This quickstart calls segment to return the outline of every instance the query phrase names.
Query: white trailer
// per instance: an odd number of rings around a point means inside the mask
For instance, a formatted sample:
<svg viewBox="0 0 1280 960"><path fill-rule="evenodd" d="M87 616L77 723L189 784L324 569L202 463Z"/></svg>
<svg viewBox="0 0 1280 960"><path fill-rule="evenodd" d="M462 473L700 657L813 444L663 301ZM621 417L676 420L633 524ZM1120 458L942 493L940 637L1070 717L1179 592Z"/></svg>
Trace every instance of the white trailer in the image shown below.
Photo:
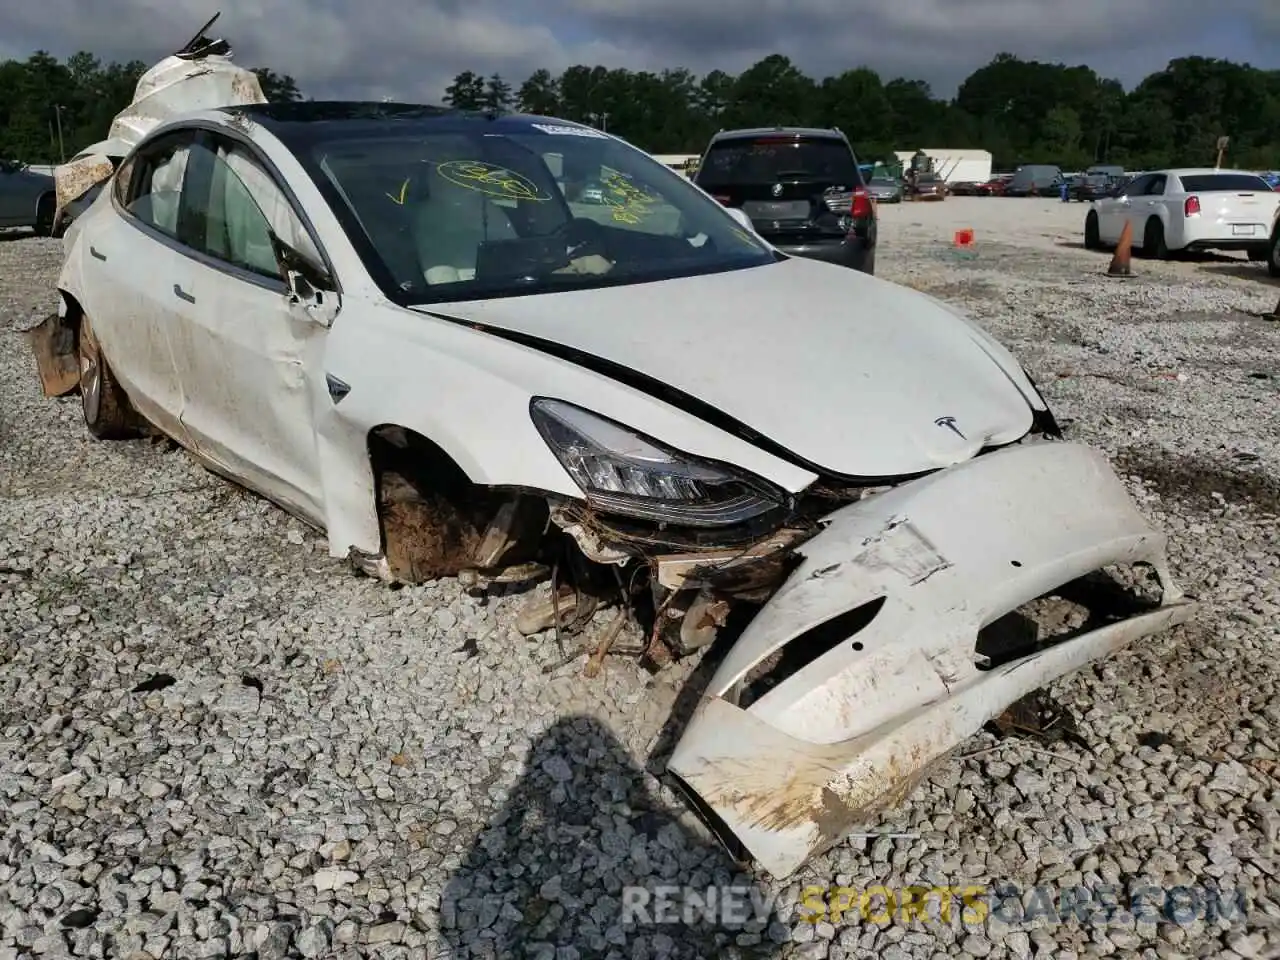
<svg viewBox="0 0 1280 960"><path fill-rule="evenodd" d="M923 148L923 152L932 160L937 174L948 183L974 182L979 183L989 181L992 175L992 154L986 150L947 148ZM897 151L896 155L908 168L915 151Z"/></svg>

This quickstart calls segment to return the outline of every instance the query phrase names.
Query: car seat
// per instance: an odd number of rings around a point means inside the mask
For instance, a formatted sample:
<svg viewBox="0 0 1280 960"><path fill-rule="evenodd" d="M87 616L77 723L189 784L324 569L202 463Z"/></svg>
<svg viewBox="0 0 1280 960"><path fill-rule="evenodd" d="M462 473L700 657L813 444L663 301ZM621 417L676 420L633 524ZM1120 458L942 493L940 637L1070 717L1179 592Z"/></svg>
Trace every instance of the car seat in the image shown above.
<svg viewBox="0 0 1280 960"><path fill-rule="evenodd" d="M496 200L479 190L453 183L433 174L430 200L415 207L413 218L414 237L427 282L432 285L474 280L476 273L478 250L484 242L518 238L504 205L514 205L515 200Z"/></svg>

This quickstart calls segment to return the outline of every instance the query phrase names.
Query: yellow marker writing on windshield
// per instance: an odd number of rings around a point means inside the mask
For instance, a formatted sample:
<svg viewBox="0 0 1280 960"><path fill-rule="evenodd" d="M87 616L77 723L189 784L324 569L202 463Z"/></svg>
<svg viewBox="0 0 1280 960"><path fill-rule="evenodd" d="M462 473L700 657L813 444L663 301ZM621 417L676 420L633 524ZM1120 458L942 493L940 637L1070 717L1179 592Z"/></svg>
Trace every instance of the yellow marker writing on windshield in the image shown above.
<svg viewBox="0 0 1280 960"><path fill-rule="evenodd" d="M544 191L535 183L517 172L483 161L453 160L437 165L437 172L444 179L458 186L498 199L542 201L551 199L551 194Z"/></svg>
<svg viewBox="0 0 1280 960"><path fill-rule="evenodd" d="M603 198L605 204L612 207L612 219L617 222L636 225L649 217L658 198L650 195L630 182L622 174L612 173L603 178L604 187L613 195L607 195Z"/></svg>
<svg viewBox="0 0 1280 960"><path fill-rule="evenodd" d="M400 205L404 204L410 180L406 178L401 187L398 196L388 193L387 196L394 202Z"/></svg>

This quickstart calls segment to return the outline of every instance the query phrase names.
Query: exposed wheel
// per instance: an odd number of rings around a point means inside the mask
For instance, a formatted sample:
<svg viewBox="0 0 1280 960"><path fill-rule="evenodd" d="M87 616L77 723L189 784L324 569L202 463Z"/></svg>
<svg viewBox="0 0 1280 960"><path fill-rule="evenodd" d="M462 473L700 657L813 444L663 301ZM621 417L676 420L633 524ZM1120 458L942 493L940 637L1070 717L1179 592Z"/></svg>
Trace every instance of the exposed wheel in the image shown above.
<svg viewBox="0 0 1280 960"><path fill-rule="evenodd" d="M1166 259L1169 253L1166 243L1162 222L1157 218L1153 217L1148 220L1144 231L1143 252L1145 256L1155 259Z"/></svg>
<svg viewBox="0 0 1280 960"><path fill-rule="evenodd" d="M56 209L56 200L53 194L47 194L38 199L37 212L34 230L38 236L54 236L54 220Z"/></svg>
<svg viewBox="0 0 1280 960"><path fill-rule="evenodd" d="M84 317L80 324L77 346L80 371L80 389L84 419L90 432L99 439L124 439L136 435L127 397L115 379L95 337L88 317Z"/></svg>
<svg viewBox="0 0 1280 960"><path fill-rule="evenodd" d="M1099 217L1095 211L1090 211L1086 218L1084 233L1084 244L1087 250L1100 250L1102 246L1100 235Z"/></svg>
<svg viewBox="0 0 1280 960"><path fill-rule="evenodd" d="M1269 254L1267 258L1268 268L1270 276L1275 277L1280 277L1280 229L1273 236L1271 242Z"/></svg>

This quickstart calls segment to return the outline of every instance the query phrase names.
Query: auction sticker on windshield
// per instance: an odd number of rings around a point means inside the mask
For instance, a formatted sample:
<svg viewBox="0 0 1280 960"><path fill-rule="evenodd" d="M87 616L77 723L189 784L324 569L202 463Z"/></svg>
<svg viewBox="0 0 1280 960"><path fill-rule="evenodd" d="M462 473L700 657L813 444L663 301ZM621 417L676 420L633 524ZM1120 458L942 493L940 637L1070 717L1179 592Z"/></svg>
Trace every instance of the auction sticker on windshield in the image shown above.
<svg viewBox="0 0 1280 960"><path fill-rule="evenodd" d="M530 126L548 134L555 135L575 136L602 139L609 139L608 135L591 128L568 125L550 124L539 124L535 123Z"/></svg>

